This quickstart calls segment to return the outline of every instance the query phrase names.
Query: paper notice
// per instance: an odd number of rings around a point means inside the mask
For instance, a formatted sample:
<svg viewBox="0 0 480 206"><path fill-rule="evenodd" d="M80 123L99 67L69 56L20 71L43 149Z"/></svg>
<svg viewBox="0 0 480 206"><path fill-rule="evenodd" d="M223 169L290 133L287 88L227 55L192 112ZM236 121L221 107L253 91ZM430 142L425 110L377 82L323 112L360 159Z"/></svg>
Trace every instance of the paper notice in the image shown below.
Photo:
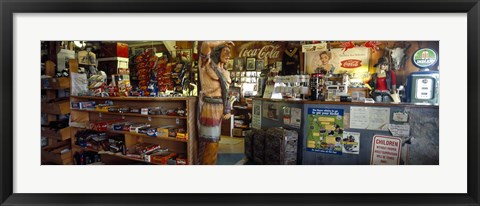
<svg viewBox="0 0 480 206"><path fill-rule="evenodd" d="M407 124L389 124L389 129L393 136L400 137L408 137L410 133L410 126Z"/></svg>
<svg viewBox="0 0 480 206"><path fill-rule="evenodd" d="M290 121L291 126L298 128L300 128L301 124L301 122L302 110L299 108L291 108L291 112Z"/></svg>
<svg viewBox="0 0 480 206"><path fill-rule="evenodd" d="M370 109L369 115L370 113L369 119L370 123L369 124L368 129L375 130L382 130L387 131L390 118L390 108L372 107L368 109Z"/></svg>
<svg viewBox="0 0 480 206"><path fill-rule="evenodd" d="M364 129L368 129L367 128L369 124L369 111L368 107L351 107L350 110L350 128Z"/></svg>
<svg viewBox="0 0 480 206"><path fill-rule="evenodd" d="M408 120L408 113L400 112L395 112L393 115L393 120L399 122L407 122Z"/></svg>

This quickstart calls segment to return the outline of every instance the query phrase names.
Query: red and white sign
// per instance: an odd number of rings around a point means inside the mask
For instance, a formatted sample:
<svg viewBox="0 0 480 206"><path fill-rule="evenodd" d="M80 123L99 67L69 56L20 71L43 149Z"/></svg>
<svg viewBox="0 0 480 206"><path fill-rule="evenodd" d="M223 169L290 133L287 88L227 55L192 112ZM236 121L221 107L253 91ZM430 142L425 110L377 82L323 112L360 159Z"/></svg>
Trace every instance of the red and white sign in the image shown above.
<svg viewBox="0 0 480 206"><path fill-rule="evenodd" d="M396 165L400 164L401 146L402 141L401 138L388 136L377 135L373 137L372 145L371 160L371 165Z"/></svg>
<svg viewBox="0 0 480 206"><path fill-rule="evenodd" d="M353 68L357 68L363 65L361 63L362 61L361 60L353 59L346 59L348 60L344 60L339 63L341 63L341 67L350 69Z"/></svg>

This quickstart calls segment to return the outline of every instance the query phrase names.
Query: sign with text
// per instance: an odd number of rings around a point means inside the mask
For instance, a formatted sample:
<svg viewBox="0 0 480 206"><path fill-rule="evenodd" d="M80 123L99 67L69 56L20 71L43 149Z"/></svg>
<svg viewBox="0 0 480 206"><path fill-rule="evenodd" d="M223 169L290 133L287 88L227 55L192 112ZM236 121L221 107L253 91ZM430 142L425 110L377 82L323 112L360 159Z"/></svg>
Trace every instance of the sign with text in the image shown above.
<svg viewBox="0 0 480 206"><path fill-rule="evenodd" d="M313 108L308 108L307 124L307 146L306 151L312 152L332 154L342 154L342 150L343 126L343 121L344 109Z"/></svg>
<svg viewBox="0 0 480 206"><path fill-rule="evenodd" d="M401 145L402 141L401 138L388 136L376 135L373 138L372 144L371 161L371 165L399 165L400 161L401 149Z"/></svg>
<svg viewBox="0 0 480 206"><path fill-rule="evenodd" d="M332 61L335 67L334 74L341 74L345 73L354 74L355 78L366 78L370 76L368 72L369 67L370 51L367 47L356 47L345 51L341 48L335 48L331 50L332 54Z"/></svg>
<svg viewBox="0 0 480 206"><path fill-rule="evenodd" d="M278 44L262 41L254 41L250 42L238 42L235 47L236 52L236 57L246 58L253 57L257 59L270 60L275 60L275 61L279 60L281 61L284 50L284 45L282 44Z"/></svg>

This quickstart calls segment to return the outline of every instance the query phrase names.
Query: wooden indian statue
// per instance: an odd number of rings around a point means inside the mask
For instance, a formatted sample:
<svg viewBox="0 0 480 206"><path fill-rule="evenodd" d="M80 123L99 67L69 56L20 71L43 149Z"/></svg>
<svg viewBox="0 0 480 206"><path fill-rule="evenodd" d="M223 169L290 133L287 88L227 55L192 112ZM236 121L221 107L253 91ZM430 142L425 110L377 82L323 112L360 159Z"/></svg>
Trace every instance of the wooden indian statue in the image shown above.
<svg viewBox="0 0 480 206"><path fill-rule="evenodd" d="M234 45L232 41L206 41L202 43L200 50L199 69L199 74L201 89L199 93L199 113L198 117L199 149L199 164L204 164L209 165L216 164L217 159L218 145L220 139L222 119L230 119L231 104L232 104L228 96L228 89L231 83L230 74L225 68L226 63L230 58L231 50Z"/></svg>

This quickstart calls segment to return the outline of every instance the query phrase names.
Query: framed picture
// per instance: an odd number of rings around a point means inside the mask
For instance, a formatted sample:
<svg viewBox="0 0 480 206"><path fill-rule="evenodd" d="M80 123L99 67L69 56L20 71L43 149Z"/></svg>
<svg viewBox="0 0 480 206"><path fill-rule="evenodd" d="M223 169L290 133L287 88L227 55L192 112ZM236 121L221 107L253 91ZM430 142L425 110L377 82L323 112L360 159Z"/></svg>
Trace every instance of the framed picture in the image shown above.
<svg viewBox="0 0 480 206"><path fill-rule="evenodd" d="M275 64L275 66L278 71L282 71L282 62L281 61L277 61Z"/></svg>
<svg viewBox="0 0 480 206"><path fill-rule="evenodd" d="M235 58L235 62L234 66L236 71L243 71L245 68L245 58Z"/></svg>
<svg viewBox="0 0 480 206"><path fill-rule="evenodd" d="M254 2L180 1L176 2L163 0L138 2L132 0L118 1L93 1L89 4L75 4L75 8L71 7L71 2L63 1L38 0L27 3L23 1L1 1L2 19L0 60L2 71L1 105L2 117L0 164L1 205L223 205L241 201L242 205L258 205L264 203L279 205L414 205L479 205L479 135L479 73L478 69L480 12L478 0L401 1L387 0L382 2L369 0L355 1L276 1L270 0ZM262 31L266 29L264 25L252 28L258 21L267 22L277 28L284 26L286 21L304 16L293 25L300 31L269 33L273 39L314 39L314 35L328 36L334 39L335 31L338 38L365 39L364 33L374 33L377 38L392 39L391 35L402 35L405 39L423 37L434 29L438 41L450 51L442 61L442 90L447 91L442 98L441 116L448 127L441 129L442 142L451 141L440 149L441 165L416 167L346 166L339 167L329 166L288 167L244 166L251 175L247 178L236 178L238 168L218 167L211 168L194 166L172 168L167 166L147 168L134 166L124 167L84 166L80 171L68 166L43 166L38 164L40 141L36 141L40 136L39 109L27 104L41 100L31 87L40 86L28 82L39 82L37 62L24 59L38 59L38 43L47 39L65 39L76 38L150 40L157 38L161 32L163 39L236 39L259 39L263 37L256 32L226 32L229 36L220 35L221 31L231 29L231 25L225 22L234 22L237 28L252 31ZM383 22L392 22L403 31L372 31L364 25L378 25L380 17ZM443 33L453 37L460 31L464 35L445 45L442 29L450 29L451 22L461 21L461 29ZM87 24L90 32L84 35L73 29L65 29L65 20ZM335 21L334 15L323 21L319 21L320 16L328 16L331 13L342 13L342 18L348 18L348 27ZM134 21L137 28L152 28L147 32L140 32L136 29L125 29L125 20ZM415 182L419 176L428 178L427 173L433 180L422 185ZM419 135L409 141L401 142L418 148ZM179 26L178 17L190 12L188 19ZM418 29L419 22L428 22L428 29ZM42 31L42 22L53 25L47 31ZM240 65L235 62L234 69L245 68L245 61ZM242 13L233 18L223 12ZM162 26L151 26L151 22L162 22ZM182 141L177 141L179 148L186 149ZM234 174L227 179L218 173ZM453 121L462 123L460 127L450 125ZM422 105L412 105L411 109L422 109ZM99 181L112 180L107 183L99 187ZM207 21L200 13L210 13ZM281 33L294 33L299 36L289 36ZM371 149L366 145L359 152ZM250 16L260 17L248 22ZM193 30L203 31L192 36ZM272 14L257 14L257 12L272 12ZM320 27L310 22L326 24ZM320 171L330 171L325 176ZM147 16L137 13L148 12ZM272 113L267 110L263 115ZM289 184L277 184L283 181Z"/></svg>
<svg viewBox="0 0 480 206"><path fill-rule="evenodd" d="M263 70L264 68L264 60L260 59L258 60L256 60L256 70L259 71Z"/></svg>
<svg viewBox="0 0 480 206"><path fill-rule="evenodd" d="M256 58L247 58L246 69L246 70L250 71L254 71L256 66L255 61L256 63Z"/></svg>
<svg viewBox="0 0 480 206"><path fill-rule="evenodd" d="M225 67L228 71L229 71L233 70L234 66L234 60L233 59L229 59L226 64Z"/></svg>

